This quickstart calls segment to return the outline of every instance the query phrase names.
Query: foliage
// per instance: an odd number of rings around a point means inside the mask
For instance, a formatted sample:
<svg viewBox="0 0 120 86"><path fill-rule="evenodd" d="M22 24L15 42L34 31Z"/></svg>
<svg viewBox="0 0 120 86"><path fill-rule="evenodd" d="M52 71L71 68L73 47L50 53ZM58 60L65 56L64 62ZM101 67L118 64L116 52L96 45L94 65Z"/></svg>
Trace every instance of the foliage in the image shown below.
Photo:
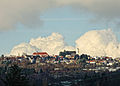
<svg viewBox="0 0 120 86"><path fill-rule="evenodd" d="M29 86L28 83L28 79L26 78L27 77L21 74L22 69L17 66L18 65L14 65L12 66L7 68L5 74L6 75L5 79L2 79L1 77L1 79L5 85L6 86Z"/></svg>

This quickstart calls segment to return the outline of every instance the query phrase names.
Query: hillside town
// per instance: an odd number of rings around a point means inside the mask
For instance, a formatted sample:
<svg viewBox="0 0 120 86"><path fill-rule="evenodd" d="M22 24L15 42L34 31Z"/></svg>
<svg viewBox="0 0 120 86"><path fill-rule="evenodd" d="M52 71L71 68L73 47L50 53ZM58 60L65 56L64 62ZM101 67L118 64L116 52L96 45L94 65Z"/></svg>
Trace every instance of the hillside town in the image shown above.
<svg viewBox="0 0 120 86"><path fill-rule="evenodd" d="M102 74L106 74L106 75L110 73L110 74L115 72L120 71L120 58L114 58L105 56L97 57L99 56L94 57L86 54L82 54L80 55L75 51L68 51L64 50L64 51L59 53L59 55L50 55L46 52L35 52L30 55L28 55L24 53L23 54L22 56L12 56L14 55L7 56L1 55L0 62L0 73L3 75L0 75L0 76L5 78L6 75L4 71L14 66L15 65L19 66L18 67L23 69L22 71L23 75L27 75L27 79L28 78L32 81L31 84L35 83L35 86L39 86L42 83L42 85L46 83L43 83L46 79L47 77L46 85L43 86L64 86L67 84L69 85L67 86L72 86L71 83L71 82L65 81L63 80L70 79L70 80L74 78L76 79L74 80L79 79L81 80L80 81L86 77L88 77L88 78L97 76L97 78L102 76L100 75ZM56 84L58 81L59 85L57 84ZM1 81L0 81L1 84L3 82ZM110 75L107 77L111 76L113 75ZM79 80L77 81L78 83L79 81ZM105 77L104 75L103 77ZM52 78L52 82L51 80ZM32 84L31 86L33 86ZM86 84L85 86L87 86ZM55 79L55 82L54 81ZM62 82L59 82L60 81Z"/></svg>
<svg viewBox="0 0 120 86"><path fill-rule="evenodd" d="M115 58L104 56L99 57L99 56L94 57L86 54L81 54L83 55L76 54L76 51L67 51L63 50L65 51L59 53L59 55L55 55L51 56L46 52L34 52L33 54L29 55L28 55L24 53L23 54L22 56L12 56L14 55L6 56L2 55L0 59L0 63L2 64L11 63L15 63L20 64L24 62L27 62L28 66L30 63L30 65L34 64L41 65L56 64L64 64L68 65L72 64L70 65L75 64L80 64L84 63L85 66L91 66L89 65L98 67L102 66L108 68L114 66L118 66L120 62L120 58Z"/></svg>

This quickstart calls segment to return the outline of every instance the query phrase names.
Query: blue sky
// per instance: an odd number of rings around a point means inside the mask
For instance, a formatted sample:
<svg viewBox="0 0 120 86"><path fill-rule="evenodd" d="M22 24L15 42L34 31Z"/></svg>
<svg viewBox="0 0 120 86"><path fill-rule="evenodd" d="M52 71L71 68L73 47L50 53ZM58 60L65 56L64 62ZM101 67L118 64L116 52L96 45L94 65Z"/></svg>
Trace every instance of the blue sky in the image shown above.
<svg viewBox="0 0 120 86"><path fill-rule="evenodd" d="M53 32L57 32L63 35L65 39L65 43L66 41L68 45L76 46L75 45L75 40L76 40L82 35L86 32L91 31L89 30L94 30L105 29L109 28L107 24L103 21L96 23L91 21L95 19L95 15L93 15L89 13L82 12L82 11L78 13L72 10L71 7L65 6L67 7L56 8L48 10L41 15L40 18L41 19L44 21L42 26L37 27L33 28L28 28L22 25L23 24L18 24L16 29L11 30L2 32L0 32L0 40L1 38L0 47L0 55L2 54L9 53L10 51L14 46L19 44L23 42L30 42L28 41L32 38L36 38L40 36L47 36L51 34ZM119 37L119 33L117 32L114 33ZM114 28L112 25L109 27ZM119 39L120 41L120 38Z"/></svg>

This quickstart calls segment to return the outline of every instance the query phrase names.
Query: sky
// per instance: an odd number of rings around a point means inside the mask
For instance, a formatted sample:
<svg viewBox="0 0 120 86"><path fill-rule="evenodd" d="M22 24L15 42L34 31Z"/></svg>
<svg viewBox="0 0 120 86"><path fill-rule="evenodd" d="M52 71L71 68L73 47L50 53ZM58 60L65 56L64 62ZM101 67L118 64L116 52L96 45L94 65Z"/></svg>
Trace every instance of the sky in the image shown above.
<svg viewBox="0 0 120 86"><path fill-rule="evenodd" d="M96 18L96 15L94 14L96 11L92 13L87 11L83 11L83 9L82 9L78 11L72 9L74 9L73 6L66 5L62 5L64 6L52 7L42 12L40 13L42 14L38 15L39 17L41 23L42 21L42 25L30 26L29 24L28 28L26 24L25 24L28 20L23 23L20 23L19 20L15 24L16 28L12 27L12 24L11 22L10 24L11 27L7 27L7 24L5 28L7 28L6 30L2 29L0 31L0 55L3 54L9 53L14 46L19 44L23 42L29 42L31 38L36 38L41 36L44 37L48 36L54 32L57 32L63 35L65 42L67 42L67 44L71 46L75 46L75 40L76 40L86 32L90 31L91 30L98 30L111 28L116 35L119 41L120 39L119 35L120 33L118 29L120 27L116 27L113 22L107 22L103 19L99 20L101 19ZM32 15L31 14L32 10L31 12L28 12L26 16ZM29 21L32 21L32 19L34 23L34 15ZM4 25L1 22L0 20L0 25ZM40 21L35 21L35 23L38 23ZM4 26L0 27L0 28L4 28ZM9 16L11 16L12 14L10 15L6 15ZM13 20L11 19L9 19L9 17L8 18L9 20ZM34 14L34 10L33 12L32 14ZM14 23L15 22L11 21L12 22ZM95 0L91 0L93 1ZM1 14L0 16L2 16ZM31 22L30 23L31 25Z"/></svg>

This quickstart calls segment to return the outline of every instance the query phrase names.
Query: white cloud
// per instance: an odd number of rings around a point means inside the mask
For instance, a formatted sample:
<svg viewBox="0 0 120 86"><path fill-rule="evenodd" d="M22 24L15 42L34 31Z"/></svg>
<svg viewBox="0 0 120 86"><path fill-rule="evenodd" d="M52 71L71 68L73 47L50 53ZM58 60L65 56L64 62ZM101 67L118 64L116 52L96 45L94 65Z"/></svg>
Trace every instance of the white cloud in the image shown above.
<svg viewBox="0 0 120 86"><path fill-rule="evenodd" d="M108 30L94 30L87 32L82 36L78 39L76 41L76 48L80 48L79 49L80 54L88 54L92 56L110 56L115 58L116 57L120 57L120 43L118 43L118 42L115 35L114 34L111 29L106 29ZM46 37L39 37L35 39L31 39L29 43L23 43L19 45L16 46L12 49L10 54L12 55L16 55L20 54L20 55L24 53L31 54L34 52L39 51L47 52L51 55L56 54L58 55L60 51L67 50L75 50L75 48L71 46L68 46L64 41L64 39L62 35L58 33L52 33L50 36Z"/></svg>
<svg viewBox="0 0 120 86"><path fill-rule="evenodd" d="M106 56L119 57L120 55L119 49L120 51L119 43L117 41L116 37L113 32L109 29L107 30L96 30L90 31L86 33L77 40L76 41L76 47L79 48L80 52L79 50L80 54L88 54L92 56Z"/></svg>
<svg viewBox="0 0 120 86"><path fill-rule="evenodd" d="M120 45L119 47L120 43L119 45L117 45L112 42L110 42L106 48L105 51L108 53L106 55L110 56L115 57L119 56L120 58Z"/></svg>
<svg viewBox="0 0 120 86"><path fill-rule="evenodd" d="M67 50L75 50L75 48L71 46L67 46L67 45L64 41L64 39L62 35L58 33L52 33L50 36L46 37L39 37L35 39L31 39L30 42L31 43L23 43L14 47L11 51L10 55L16 55L20 54L20 55L24 53L31 54L34 52L39 51L47 52L47 53L51 55L56 54L58 55L60 51Z"/></svg>
<svg viewBox="0 0 120 86"><path fill-rule="evenodd" d="M12 49L10 54L8 55L17 55L15 56L19 55L23 55L23 53L26 53L31 55L32 53L37 51L41 51L41 50L27 43L22 43L16 46Z"/></svg>
<svg viewBox="0 0 120 86"><path fill-rule="evenodd" d="M47 37L40 37L36 39L31 39L30 44L37 47L38 48L39 48L43 51L47 51L48 53L52 55L53 54L59 54L59 52L65 49L76 50L74 48L70 46L68 47L64 41L64 39L62 35L58 33L51 33L53 34Z"/></svg>

